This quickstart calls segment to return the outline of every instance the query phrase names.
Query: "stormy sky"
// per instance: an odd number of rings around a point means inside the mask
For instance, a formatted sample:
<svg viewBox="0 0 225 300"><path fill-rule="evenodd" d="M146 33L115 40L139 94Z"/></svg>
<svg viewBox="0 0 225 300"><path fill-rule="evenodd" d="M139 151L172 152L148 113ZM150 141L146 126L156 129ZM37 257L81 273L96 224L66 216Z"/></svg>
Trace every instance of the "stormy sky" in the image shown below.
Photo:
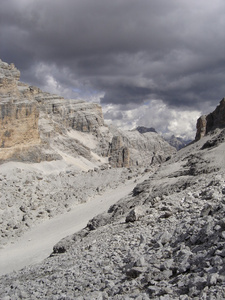
<svg viewBox="0 0 225 300"><path fill-rule="evenodd" d="M9 63L13 62L21 71L21 80L44 90L56 93L68 98L79 98L101 103L106 120L126 129L131 129L139 125L154 127L159 133L168 134L172 133L187 138L194 138L196 121L199 116L213 110L225 95L225 0L217 0L112 0L1 0L0 17L0 58Z"/></svg>

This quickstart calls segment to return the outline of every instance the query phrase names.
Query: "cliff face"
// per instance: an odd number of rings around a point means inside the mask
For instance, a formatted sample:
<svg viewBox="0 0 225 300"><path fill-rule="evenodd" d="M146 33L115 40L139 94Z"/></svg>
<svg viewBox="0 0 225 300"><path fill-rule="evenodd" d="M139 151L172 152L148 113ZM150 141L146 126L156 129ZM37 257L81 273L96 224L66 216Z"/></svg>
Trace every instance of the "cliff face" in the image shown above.
<svg viewBox="0 0 225 300"><path fill-rule="evenodd" d="M110 164L113 166L143 166L148 167L159 164L166 160L176 152L176 149L168 144L160 135L155 132L147 132L142 134L136 130L127 131L123 131L112 127L110 127L110 131L114 134L109 148Z"/></svg>
<svg viewBox="0 0 225 300"><path fill-rule="evenodd" d="M1 108L0 109L0 137L1 143L0 148L9 148L17 146L24 146L28 144L39 144L40 141L38 129L38 123L39 113L36 105L32 102L21 101L21 102L16 104L14 103L0 103Z"/></svg>
<svg viewBox="0 0 225 300"><path fill-rule="evenodd" d="M13 65L9 65L0 61L0 100L1 98L0 107L0 160L6 160L12 156L22 148L25 148L40 144L40 140L38 126L39 112L35 101L27 99L21 95L20 88L18 85L20 73Z"/></svg>
<svg viewBox="0 0 225 300"><path fill-rule="evenodd" d="M98 104L88 103L78 100L67 100L58 96L43 92L38 88L26 85L20 82L20 73L13 64L10 65L0 60L0 161L11 160L23 160L38 162L45 160L51 160L61 158L54 148L54 138L65 135L68 129L72 129L84 132L92 133L97 135L99 132L99 127L103 126L104 122L101 108ZM90 151L86 149L86 156Z"/></svg>
<svg viewBox="0 0 225 300"><path fill-rule="evenodd" d="M208 133L213 130L217 128L225 128L225 98L223 98L220 102L220 103L213 112L207 115L204 115L200 117L197 121L197 126L196 124L197 130L195 139L196 141L200 139Z"/></svg>
<svg viewBox="0 0 225 300"><path fill-rule="evenodd" d="M130 163L130 151L128 147L124 146L122 138L122 136L118 135L120 136L114 136L109 146L109 160L110 164L114 167L129 167Z"/></svg>
<svg viewBox="0 0 225 300"><path fill-rule="evenodd" d="M108 127L104 122L101 106L94 103L89 103L82 100L67 100L62 97L41 91L39 88L19 82L20 73L13 64L10 65L0 60L0 162L11 160L35 162L47 161L61 159L74 162L74 158L85 159L85 164L91 167L98 166L106 162L113 167L126 167L139 165L146 166L152 164L153 161L157 163L164 160L174 152L174 148L170 147L166 142L163 143L156 133L149 132L145 134L126 132ZM148 134L155 134L154 138L149 138Z"/></svg>
<svg viewBox="0 0 225 300"><path fill-rule="evenodd" d="M3 62L0 59L0 84L1 92L5 91L4 92L4 93L11 92L14 90L14 92L18 92L17 91L15 88L17 87L17 81L19 81L20 77L20 72L19 70L15 68L14 64L12 64L8 65L7 63Z"/></svg>

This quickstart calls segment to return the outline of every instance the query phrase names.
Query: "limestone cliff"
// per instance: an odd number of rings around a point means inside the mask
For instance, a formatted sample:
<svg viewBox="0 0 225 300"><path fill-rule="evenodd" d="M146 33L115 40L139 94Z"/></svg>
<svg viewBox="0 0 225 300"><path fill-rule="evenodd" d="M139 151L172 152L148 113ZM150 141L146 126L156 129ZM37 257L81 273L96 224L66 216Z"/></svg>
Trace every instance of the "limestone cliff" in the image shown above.
<svg viewBox="0 0 225 300"><path fill-rule="evenodd" d="M130 163L130 152L128 147L124 146L122 138L122 136L118 135L120 136L114 136L111 143L109 145L109 160L110 164L114 167L129 167Z"/></svg>
<svg viewBox="0 0 225 300"><path fill-rule="evenodd" d="M43 92L39 88L27 85L20 82L20 73L13 64L10 65L4 62L0 61L0 154L0 161L10 160L29 161L38 162L45 160L59 159L60 155L55 148L55 138L59 139L65 137L68 130L71 129L92 133L98 135L99 129L104 123L101 107L97 104L91 103L87 103L81 100L66 100L62 97ZM91 150L77 142L73 149L75 153L80 153L89 158ZM70 144L75 143L72 140Z"/></svg>
<svg viewBox="0 0 225 300"><path fill-rule="evenodd" d="M208 133L213 130L217 128L225 128L225 98L223 98L220 102L220 103L213 112L207 115L204 115L200 117L197 121L197 126L196 124L197 130L195 139L196 141L200 139Z"/></svg>
<svg viewBox="0 0 225 300"><path fill-rule="evenodd" d="M9 65L0 61L0 135L0 160L6 160L22 149L20 148L28 148L40 144L40 140L38 126L39 112L35 101L27 99L26 97L21 97L20 88L22 87L18 85L20 73L14 66L13 64Z"/></svg>

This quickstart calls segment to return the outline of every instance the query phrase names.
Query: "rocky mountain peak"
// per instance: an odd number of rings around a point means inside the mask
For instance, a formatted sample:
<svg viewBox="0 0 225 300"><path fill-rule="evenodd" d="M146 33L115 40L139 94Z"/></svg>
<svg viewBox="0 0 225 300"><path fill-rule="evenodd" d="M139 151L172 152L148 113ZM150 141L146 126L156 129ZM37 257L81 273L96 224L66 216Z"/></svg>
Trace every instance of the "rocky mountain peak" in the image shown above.
<svg viewBox="0 0 225 300"><path fill-rule="evenodd" d="M150 127L150 128L143 126L139 126L134 130L137 130L139 133L144 134L142 133L152 132L156 132L154 133L158 132L154 129L156 128Z"/></svg>

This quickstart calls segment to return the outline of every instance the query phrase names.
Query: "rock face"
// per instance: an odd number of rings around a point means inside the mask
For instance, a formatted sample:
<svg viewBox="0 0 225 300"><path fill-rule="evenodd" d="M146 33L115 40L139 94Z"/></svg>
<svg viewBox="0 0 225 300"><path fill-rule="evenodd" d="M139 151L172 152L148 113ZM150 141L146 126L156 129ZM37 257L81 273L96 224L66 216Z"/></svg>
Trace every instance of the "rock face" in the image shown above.
<svg viewBox="0 0 225 300"><path fill-rule="evenodd" d="M123 143L122 137L120 136L114 136L110 145L109 150L109 161L112 167L129 167L130 163L130 153L129 148L124 146Z"/></svg>
<svg viewBox="0 0 225 300"><path fill-rule="evenodd" d="M19 151L19 149L29 147L40 144L40 140L38 126L39 112L35 101L20 97L19 87L17 85L21 73L15 68L13 64L9 65L0 61L0 96L1 100L0 105L0 160L5 160L11 157L14 153Z"/></svg>
<svg viewBox="0 0 225 300"><path fill-rule="evenodd" d="M208 116L205 115L201 116L197 121L197 126L196 124L197 130L195 139L196 141L200 139L211 131L217 128L225 128L225 98L223 98L220 102L220 103L213 112L207 115Z"/></svg>
<svg viewBox="0 0 225 300"><path fill-rule="evenodd" d="M78 100L66 100L61 97L42 92L39 88L34 87L24 84L19 81L20 73L14 66L0 61L0 95L1 99L0 108L0 139L1 143L0 156L0 161L10 160L24 160L26 155L22 155L21 152L25 153L26 151L30 152L28 160L33 156L35 162L39 162L45 160L60 159L59 154L54 150L56 137L65 137L67 130L72 129L84 132L92 133L97 135L99 132L99 127L103 126L104 122L101 108L99 105ZM39 152L40 155L32 155L32 152Z"/></svg>
<svg viewBox="0 0 225 300"><path fill-rule="evenodd" d="M0 131L1 149L9 151L18 147L25 147L31 145L39 145L40 141L38 126L39 112L37 108L36 103L32 102L24 101L19 102L21 103L5 102L0 102ZM9 154L4 151L5 157L1 155L1 159L6 159Z"/></svg>
<svg viewBox="0 0 225 300"><path fill-rule="evenodd" d="M106 162L105 158L109 158L108 162L113 167L127 167L139 164L148 166L153 163L159 163L174 153L174 148L168 146L166 142L163 144L161 140L157 138L150 141L148 137L136 132L136 134L126 133L116 129L112 129L104 124L104 120L101 107L97 104L93 103L88 103L82 100L67 100L62 97L44 92L38 88L24 84L19 81L20 73L13 64L9 65L1 61L0 63L0 162L10 161L9 160L37 162L65 159L73 160L78 158L85 159L87 163L90 162L99 165ZM145 159L139 155L140 150Z"/></svg>

